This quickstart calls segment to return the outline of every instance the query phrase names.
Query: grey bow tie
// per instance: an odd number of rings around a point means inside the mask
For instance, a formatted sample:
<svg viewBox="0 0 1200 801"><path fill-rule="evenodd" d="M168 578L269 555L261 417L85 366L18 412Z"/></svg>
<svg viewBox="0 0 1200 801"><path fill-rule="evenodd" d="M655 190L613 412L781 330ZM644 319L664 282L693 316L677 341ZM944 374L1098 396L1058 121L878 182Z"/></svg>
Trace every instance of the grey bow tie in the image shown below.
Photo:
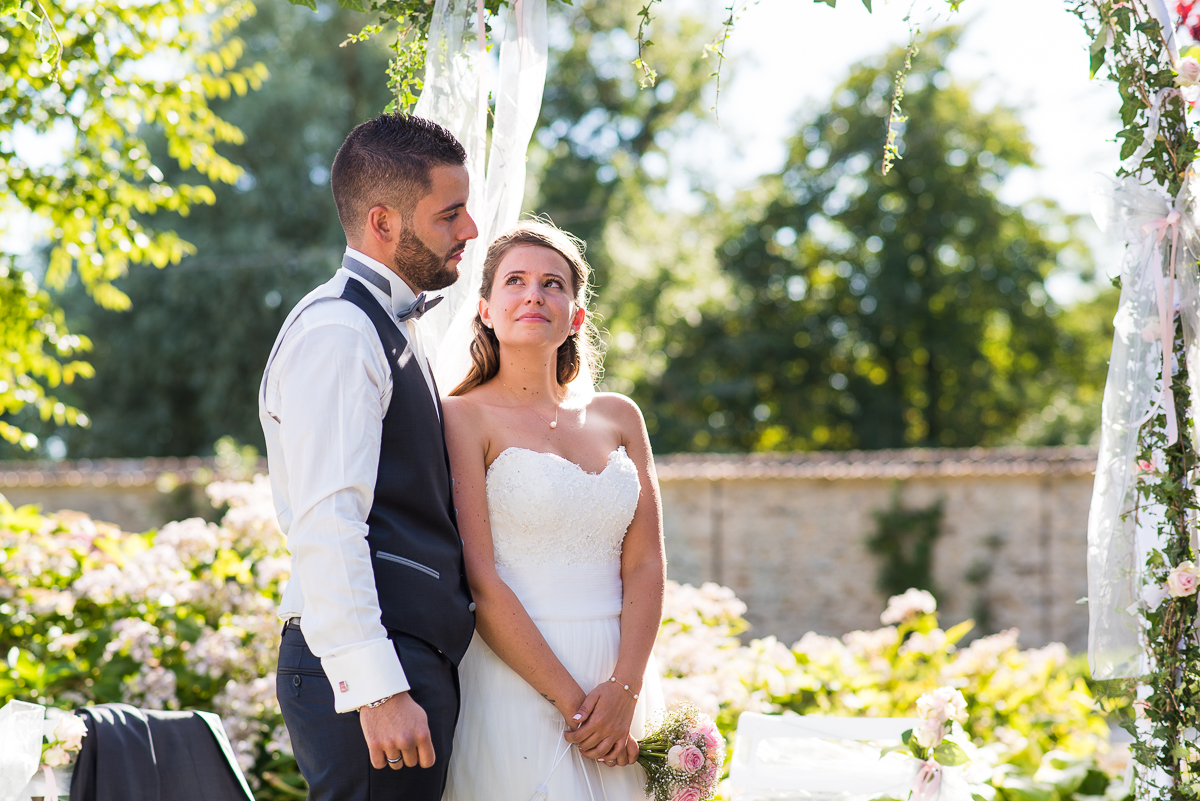
<svg viewBox="0 0 1200 801"><path fill-rule="evenodd" d="M343 257L342 267L366 280L378 288L390 298L391 294L391 287L389 282L382 276L358 262L347 254ZM410 319L418 320L428 311L442 301L442 296L427 297L427 293L422 292L407 309L397 313L397 322L404 322Z"/></svg>
<svg viewBox="0 0 1200 801"><path fill-rule="evenodd" d="M407 309L397 314L396 318L398 322L404 322L410 319L417 320L443 300L443 296L439 296L427 297L426 293L422 292Z"/></svg>

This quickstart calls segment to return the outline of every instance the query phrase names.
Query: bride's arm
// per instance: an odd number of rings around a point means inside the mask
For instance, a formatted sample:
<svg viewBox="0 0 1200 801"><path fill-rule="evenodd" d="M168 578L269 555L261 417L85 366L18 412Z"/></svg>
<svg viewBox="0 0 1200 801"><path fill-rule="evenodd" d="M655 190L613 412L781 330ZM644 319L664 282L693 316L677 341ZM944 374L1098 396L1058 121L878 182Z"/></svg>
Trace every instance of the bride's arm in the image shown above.
<svg viewBox="0 0 1200 801"><path fill-rule="evenodd" d="M661 622L665 579L665 563L660 495L647 432L640 410L633 401L618 395L605 396L611 418L620 430L622 443L639 472L640 494L636 512L624 538L621 565L623 592L620 647L614 675L618 682L607 682L592 690L585 702L585 722L578 732L568 736L586 757L616 759L618 764L629 764L636 759L635 743L630 737L627 745L621 740L614 741L605 735L615 729L628 733L634 710L633 694L641 694L644 675Z"/></svg>
<svg viewBox="0 0 1200 801"><path fill-rule="evenodd" d="M486 452L488 440L476 410L467 398L445 398L444 408L446 439L454 483L454 494L460 535L463 539L467 576L476 607L476 629L487 644L501 659L561 713L570 729L578 723L574 718L586 694L555 655L515 594L497 574L486 497Z"/></svg>

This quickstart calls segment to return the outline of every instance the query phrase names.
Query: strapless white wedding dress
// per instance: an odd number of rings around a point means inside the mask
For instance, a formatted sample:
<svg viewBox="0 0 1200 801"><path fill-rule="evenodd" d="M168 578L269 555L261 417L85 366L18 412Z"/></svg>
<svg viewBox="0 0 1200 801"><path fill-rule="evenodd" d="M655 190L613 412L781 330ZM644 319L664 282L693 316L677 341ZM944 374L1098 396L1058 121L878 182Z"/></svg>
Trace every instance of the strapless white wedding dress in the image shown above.
<svg viewBox="0 0 1200 801"><path fill-rule="evenodd" d="M557 455L520 448L505 449L489 467L485 484L498 573L520 600L549 645L586 693L612 676L618 656L622 599L620 561L623 538L636 510L640 486L637 469L622 447L612 453L604 469L596 475ZM563 739L564 723L558 711L504 663L476 633L460 667L462 699L444 801L593 801L644 801L645 774L640 766L608 767L584 758ZM633 735L642 737L647 716L663 709L662 693L653 658L646 672L633 723Z"/></svg>

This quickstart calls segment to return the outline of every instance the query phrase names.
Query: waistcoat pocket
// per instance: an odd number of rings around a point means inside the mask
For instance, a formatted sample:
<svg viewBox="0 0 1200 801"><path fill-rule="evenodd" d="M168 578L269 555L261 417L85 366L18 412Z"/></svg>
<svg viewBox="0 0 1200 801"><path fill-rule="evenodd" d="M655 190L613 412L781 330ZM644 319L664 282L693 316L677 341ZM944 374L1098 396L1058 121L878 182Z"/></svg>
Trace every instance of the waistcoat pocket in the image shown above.
<svg viewBox="0 0 1200 801"><path fill-rule="evenodd" d="M381 551L377 551L375 555L379 558L401 564L429 575L436 579L440 579L440 573L436 570L409 559L389 553Z"/></svg>

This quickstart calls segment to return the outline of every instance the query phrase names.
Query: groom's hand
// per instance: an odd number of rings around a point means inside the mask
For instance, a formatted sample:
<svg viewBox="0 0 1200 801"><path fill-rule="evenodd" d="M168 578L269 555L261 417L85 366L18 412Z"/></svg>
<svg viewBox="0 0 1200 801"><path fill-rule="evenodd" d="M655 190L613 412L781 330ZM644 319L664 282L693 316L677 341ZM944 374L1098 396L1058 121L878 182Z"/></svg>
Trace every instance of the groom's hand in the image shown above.
<svg viewBox="0 0 1200 801"><path fill-rule="evenodd" d="M432 743L426 713L412 698L408 691L394 696L385 703L375 708L363 707L359 710L361 724L369 750L371 764L378 769L389 767L397 770L403 767L433 767L435 760L435 752Z"/></svg>

